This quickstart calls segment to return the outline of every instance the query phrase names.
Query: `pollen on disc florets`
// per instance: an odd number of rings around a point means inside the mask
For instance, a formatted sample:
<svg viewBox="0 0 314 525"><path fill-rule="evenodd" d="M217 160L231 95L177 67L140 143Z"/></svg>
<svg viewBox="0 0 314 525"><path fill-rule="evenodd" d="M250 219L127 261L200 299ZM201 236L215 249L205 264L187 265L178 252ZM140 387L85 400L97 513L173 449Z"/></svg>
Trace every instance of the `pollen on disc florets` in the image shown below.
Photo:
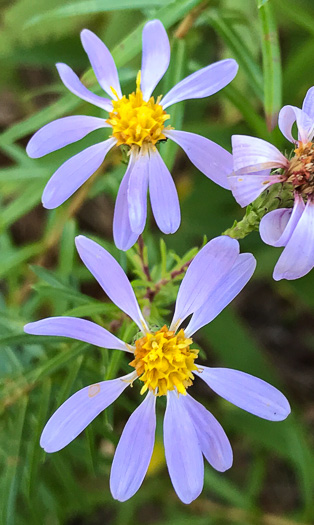
<svg viewBox="0 0 314 525"><path fill-rule="evenodd" d="M154 333L149 333L135 342L135 349L134 351L135 359L129 364L135 368L139 378L144 384L141 390L141 394L148 390L152 391L158 396L166 395L168 391L176 389L178 393L186 395L186 388L192 384L194 377L191 371L199 369L194 362L198 355L199 350L189 348L192 343L192 339L185 337L183 328L176 334L165 326Z"/></svg>
<svg viewBox="0 0 314 525"><path fill-rule="evenodd" d="M311 141L307 143L300 143L298 147L294 151L295 154L292 158L285 174L287 178L285 182L292 183L293 188L304 196L306 196L314 194L314 145Z"/></svg>
<svg viewBox="0 0 314 525"><path fill-rule="evenodd" d="M131 93L128 97L124 96L117 100L112 100L113 109L110 113L106 122L111 125L113 129L112 136L118 140L117 145L126 144L130 146L135 145L141 147L145 144L154 146L158 141L166 139L166 137L162 132L166 129L171 129L170 125L165 128L164 124L170 117L159 103L161 99L161 96L155 101L153 96L148 101L144 101L142 92L140 88L140 81L141 77L139 71L136 82L137 86L136 92Z"/></svg>

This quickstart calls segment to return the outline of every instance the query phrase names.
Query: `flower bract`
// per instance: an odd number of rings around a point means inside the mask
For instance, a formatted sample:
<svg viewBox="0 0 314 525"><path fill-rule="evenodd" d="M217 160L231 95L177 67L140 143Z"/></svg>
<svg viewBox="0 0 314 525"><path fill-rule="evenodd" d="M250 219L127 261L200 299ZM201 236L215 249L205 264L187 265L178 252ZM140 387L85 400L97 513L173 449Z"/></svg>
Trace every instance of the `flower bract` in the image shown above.
<svg viewBox="0 0 314 525"><path fill-rule="evenodd" d="M163 426L166 462L171 480L178 497L186 504L192 501L202 492L204 473L204 458L217 470L223 472L231 467L233 456L230 443L221 425L210 412L189 394L195 378L202 380L216 393L235 405L259 417L273 421L281 421L288 416L290 409L287 399L275 388L262 380L243 372L227 368L210 368L197 361L198 349L194 348L193 337L196 331L214 319L244 287L254 272L256 259L250 254L239 254L239 242L226 236L215 238L204 246L190 264L180 286L171 323L153 330L149 326L140 309L132 287L125 273L116 261L106 250L90 239L80 236L76 240L77 249L82 260L111 300L137 324L141 333L133 345L122 341L103 327L84 319L69 317L53 317L27 324L24 331L31 334L69 337L101 347L123 351L131 356L129 374L113 380L103 381L85 387L74 394L57 409L44 428L40 442L43 449L50 453L58 451L75 439L99 413L103 411L121 395L124 390L138 379L144 399L127 421L114 455L110 478L110 488L114 498L124 501L132 497L142 484L151 459L155 439L156 417L156 402L159 396L166 396L166 408ZM189 323L183 329L182 324L189 317Z"/></svg>

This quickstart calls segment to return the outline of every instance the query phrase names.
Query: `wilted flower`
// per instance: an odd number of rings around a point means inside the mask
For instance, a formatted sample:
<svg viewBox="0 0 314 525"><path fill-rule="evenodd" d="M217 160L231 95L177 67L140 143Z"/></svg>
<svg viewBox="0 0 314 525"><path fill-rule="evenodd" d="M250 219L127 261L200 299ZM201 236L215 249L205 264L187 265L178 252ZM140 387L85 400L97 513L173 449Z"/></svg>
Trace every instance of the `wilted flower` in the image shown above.
<svg viewBox="0 0 314 525"><path fill-rule="evenodd" d="M145 226L147 210L147 191L149 187L152 210L159 228L165 233L173 233L178 229L180 222L180 210L177 192L172 178L156 147L159 141L170 139L182 147L193 164L207 176L223 187L229 188L227 176L232 170L232 155L215 143L197 134L175 130L165 123L171 118L166 109L175 103L189 99L206 97L219 91L235 77L238 67L234 59L222 60L197 71L178 83L164 97L158 96L156 100L151 96L154 89L167 70L170 59L170 47L166 32L160 20L152 20L145 25L143 31L143 47L141 71L137 74L136 91L127 96L122 95L116 67L113 58L104 43L92 32L86 29L81 32L82 43L100 85L107 93L111 99L96 95L85 87L71 68L64 64L56 64L63 84L74 94L108 112L109 116L102 118L87 116L72 116L59 119L45 126L34 135L27 146L27 152L30 157L37 158L77 141L96 129L111 128L111 138L89 147L65 162L54 174L44 189L42 201L46 208L56 208L66 200L100 167L106 155L114 146L125 145L129 147L129 163L118 193L114 212L113 231L115 243L119 249L127 250L134 244Z"/></svg>
<svg viewBox="0 0 314 525"><path fill-rule="evenodd" d="M314 146L313 142L314 128L314 86L308 90L301 109L293 106L284 106L279 113L279 127L284 136L290 141L296 145L293 158L286 158L276 147L261 139L238 135L232 137L234 164L234 173L229 178L232 191L237 201L241 206L245 206L254 201L268 186L279 182L283 184L284 188L291 189L291 195L294 200L293 208L283 208L274 210L265 215L260 222L260 234L264 242L276 247L285 247L275 267L273 275L275 280L286 279L296 279L305 275L314 267ZM292 127L295 121L298 129L298 141L292 137ZM275 168L275 172L270 171Z"/></svg>
<svg viewBox="0 0 314 525"><path fill-rule="evenodd" d="M156 419L155 408L157 396L166 395L167 405L164 420L164 442L167 467L175 490L182 501L189 504L202 492L204 472L203 455L216 470L224 471L232 466L232 449L223 428L209 411L187 393L196 375L206 382L210 388L230 402L259 417L274 421L284 420L290 412L289 402L279 391L262 380L242 372L226 368L210 368L196 363L198 349L191 348L193 334L200 328L215 318L241 290L250 278L255 268L255 258L250 254L239 254L239 242L228 237L219 237L211 241L199 252L190 265L179 289L173 318L169 329L165 326L155 331L150 330L140 310L133 290L123 270L111 255L99 245L85 237L80 236L75 240L80 257L112 301L135 321L142 333L133 346L122 341L102 327L88 320L68 317L53 317L25 325L26 333L41 335L56 335L74 338L101 347L121 350L132 354L130 365L134 370L126 376L85 387L70 397L54 414L45 426L40 443L47 452L55 452L63 448L79 435L96 416L107 407L130 385L138 378L142 385L141 394L147 393L145 399L129 418L116 449L111 470L110 486L113 497L121 501L129 499L139 488L145 476L152 455L155 437ZM182 329L180 325L192 314L191 318L186 328Z"/></svg>

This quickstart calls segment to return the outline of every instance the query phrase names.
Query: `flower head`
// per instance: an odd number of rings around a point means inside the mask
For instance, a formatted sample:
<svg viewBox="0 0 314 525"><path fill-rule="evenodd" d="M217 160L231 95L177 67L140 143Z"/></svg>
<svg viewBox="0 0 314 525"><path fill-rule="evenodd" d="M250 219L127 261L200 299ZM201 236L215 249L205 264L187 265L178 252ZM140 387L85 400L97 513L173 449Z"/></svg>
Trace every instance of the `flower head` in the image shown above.
<svg viewBox="0 0 314 525"><path fill-rule="evenodd" d="M112 128L112 136L117 139L116 145L127 145L131 147L140 148L153 146L161 140L165 140L166 136L164 135L165 123L170 117L159 103L161 98L159 96L155 103L154 96L147 101L143 100L143 94L140 88L141 80L141 75L139 71L137 78L136 85L136 92L130 94L128 97L124 96L120 99L112 101L113 108L109 115L107 122ZM172 129L169 125L168 129Z"/></svg>
<svg viewBox="0 0 314 525"><path fill-rule="evenodd" d="M260 235L265 243L278 247L285 247L275 267L273 276L275 280L286 279L296 279L305 275L314 267L314 144L313 140L314 132L314 86L307 93L303 103L302 109L292 106L284 106L279 113L279 127L284 136L296 146L291 158L285 157L276 147L265 141L257 138L237 135L232 137L234 164L234 172L229 178L231 189L237 201L241 206L245 206L252 202L269 186L275 183L281 183L285 189L289 190L294 203L292 208L282 208L271 211L263 217L260 223ZM298 129L298 139L293 138L291 131L295 121Z"/></svg>
<svg viewBox="0 0 314 525"><path fill-rule="evenodd" d="M239 254L239 242L228 237L217 237L204 246L191 263L183 279L179 289L172 321L169 327L165 326L157 330L150 329L141 312L133 290L123 270L111 255L96 243L82 236L75 240L80 257L112 301L134 320L142 333L133 346L122 341L102 327L84 319L65 317L53 317L25 325L25 332L37 335L57 335L81 340L97 346L121 350L132 354L130 365L133 369L128 375L112 380L104 381L85 387L71 396L52 416L44 428L40 443L47 452L55 452L63 448L78 436L97 415L115 401L123 391L137 379L142 383L141 394L146 396L127 422L114 455L110 478L110 487L114 498L124 501L134 495L142 483L151 459L155 439L156 417L156 401L159 396L166 396L167 403L164 421L164 442L167 465L174 488L180 499L185 503L193 501L202 491L204 473L203 456L217 471L225 471L232 466L232 449L224 430L211 413L187 392L196 377L200 378L219 395L241 408L264 419L279 421L285 419L290 411L289 403L278 390L262 380L242 372L226 368L210 368L197 363L198 350L193 347L193 335L200 328L215 318L241 290L250 278L255 268L255 258L250 254ZM190 320L186 328L179 328L190 315Z"/></svg>
<svg viewBox="0 0 314 525"><path fill-rule="evenodd" d="M177 334L165 326L154 333L149 333L135 342L135 347L134 351L135 359L129 364L135 368L139 378L144 384L141 390L141 394L147 391L148 389L154 392L159 396L166 395L168 391L175 390L182 394L186 394L186 388L192 384L193 376L192 371L198 369L194 362L198 354L198 350L189 348L193 341L191 338L186 338L182 328Z"/></svg>
<svg viewBox="0 0 314 525"><path fill-rule="evenodd" d="M219 61L192 74L177 84L164 96L153 97L152 92L167 70L170 59L170 46L166 32L160 20L152 20L145 25L143 31L143 47L141 71L137 74L136 91L126 96L122 94L117 71L113 58L104 43L92 32L86 29L81 32L82 43L100 85L110 98L98 96L87 89L72 70L66 64L57 64L58 72L65 86L78 97L99 107L110 114L103 118L84 116L73 116L61 118L41 128L32 138L27 147L29 157L37 158L77 141L96 129L111 128L111 136L106 140L87 148L65 162L53 175L44 189L42 200L44 206L49 209L57 207L70 197L101 165L107 153L115 146L124 145L129 148L129 163L118 193L115 207L113 227L114 240L118 248L127 250L134 244L145 226L147 209L147 191L149 186L152 209L157 224L164 233L173 233L178 229L180 222L180 208L176 189L172 178L156 147L160 141L171 139L184 149L191 162L208 177L223 187L229 188L227 176L232 170L232 156L220 146L202 136L173 129L169 122L170 117L167 108L178 102L189 99L206 97L217 92L227 85L236 75L238 66L233 59Z"/></svg>

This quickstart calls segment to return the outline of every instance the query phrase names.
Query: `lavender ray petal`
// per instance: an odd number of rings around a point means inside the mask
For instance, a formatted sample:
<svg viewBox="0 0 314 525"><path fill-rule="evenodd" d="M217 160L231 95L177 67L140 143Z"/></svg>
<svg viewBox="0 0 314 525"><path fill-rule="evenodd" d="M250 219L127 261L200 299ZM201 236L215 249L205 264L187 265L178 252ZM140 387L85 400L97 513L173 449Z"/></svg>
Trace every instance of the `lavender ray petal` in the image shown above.
<svg viewBox="0 0 314 525"><path fill-rule="evenodd" d="M302 109L314 122L314 86L307 91L307 92L303 102Z"/></svg>
<svg viewBox="0 0 314 525"><path fill-rule="evenodd" d="M85 265L95 278L108 296L117 306L132 318L142 331L147 331L147 326L140 309L132 287L125 273L113 256L97 243L81 235L75 239L77 249L80 257Z"/></svg>
<svg viewBox="0 0 314 525"><path fill-rule="evenodd" d="M141 77L141 88L144 100L148 100L150 97L154 89L164 75L168 68L170 60L170 50L169 39L162 23L158 20L152 20L145 24L142 36L142 54Z"/></svg>
<svg viewBox="0 0 314 525"><path fill-rule="evenodd" d="M116 98L110 87L113 87L117 94L118 98L122 98L122 95L116 66L113 58L110 52L104 43L100 40L98 36L88 29L84 29L81 33L81 41L85 51L86 52L97 79L100 85L107 93L112 98Z"/></svg>
<svg viewBox="0 0 314 525"><path fill-rule="evenodd" d="M267 244L277 247L286 246L300 219L305 207L303 198L297 194L295 194L294 208L281 208L270 212L263 217L260 223L259 229L262 240Z"/></svg>
<svg viewBox="0 0 314 525"><path fill-rule="evenodd" d="M217 144L206 138L196 134L177 130L171 130L164 133L164 134L179 145L183 149L190 160L199 170L216 183L224 188L230 189L230 185L227 177L233 170L233 162L232 155L226 150Z"/></svg>
<svg viewBox="0 0 314 525"><path fill-rule="evenodd" d="M210 368L202 366L202 372L195 371L194 373L200 377L207 385L219 395L236 406L261 418L273 421L282 421L288 416L291 410L287 399L280 391L266 382L256 377L240 371L226 368Z"/></svg>
<svg viewBox="0 0 314 525"><path fill-rule="evenodd" d="M189 99L194 99L206 97L218 92L233 80L237 73L238 69L238 65L234 59L226 59L212 64L193 73L181 81L170 90L160 102L164 109L178 102Z"/></svg>
<svg viewBox="0 0 314 525"><path fill-rule="evenodd" d="M271 185L281 181L281 175L270 175L270 170L264 170L259 172L246 174L233 173L228 177L232 194L241 207L245 207L252 202L264 191Z"/></svg>
<svg viewBox="0 0 314 525"><path fill-rule="evenodd" d="M48 209L52 209L58 207L64 202L100 167L106 155L116 143L116 138L110 138L105 141L87 148L69 159L59 167L57 171L52 176L45 187L43 192L42 199L43 206Z"/></svg>
<svg viewBox="0 0 314 525"><path fill-rule="evenodd" d="M196 312L205 302L222 278L226 276L234 264L239 254L239 242L227 236L220 236L210 241L203 247L190 264L180 286L177 297L173 319L170 328L172 330L176 328L192 313Z"/></svg>
<svg viewBox="0 0 314 525"><path fill-rule="evenodd" d="M242 135L232 135L232 142L234 165L234 171L238 172L238 174L245 174L257 172L268 169L275 168L283 168L287 167L289 163L288 161L275 146L264 140L254 137Z"/></svg>
<svg viewBox="0 0 314 525"><path fill-rule="evenodd" d="M179 227L181 219L179 201L177 191L174 182L170 173L157 150L155 152L151 151L150 153L149 170L149 183L150 197L153 214L159 229L166 234L174 233Z"/></svg>
<svg viewBox="0 0 314 525"><path fill-rule="evenodd" d="M102 128L110 127L104 119L90 116L81 116L77 115L58 119L46 125L36 132L30 140L26 148L26 152L30 158L39 158L50 153L66 146L81 139L91 132L97 129Z"/></svg>
<svg viewBox="0 0 314 525"><path fill-rule="evenodd" d="M97 95L88 90L82 83L77 75L73 71L70 67L62 63L58 63L56 66L61 79L66 88L81 99L86 101L109 112L112 110L112 105L111 100Z"/></svg>
<svg viewBox="0 0 314 525"><path fill-rule="evenodd" d="M292 137L292 127L295 121L296 121L298 129L298 139L303 143L307 143L312 139L314 130L314 123L313 119L308 116L304 111L294 106L288 105L282 108L279 113L278 122L279 127L282 133L290 142L294 143L298 142Z"/></svg>
<svg viewBox="0 0 314 525"><path fill-rule="evenodd" d="M186 337L190 337L198 330L209 323L236 297L247 283L253 274L256 266L256 260L252 254L245 253L239 255L231 269L222 277L205 302L193 315L185 331Z"/></svg>
<svg viewBox="0 0 314 525"><path fill-rule="evenodd" d="M132 231L130 224L128 204L128 191L130 175L134 165L134 157L131 152L129 163L125 174L120 185L115 205L113 223L113 233L114 241L118 249L125 251L132 247L138 239L138 235Z"/></svg>
<svg viewBox="0 0 314 525"><path fill-rule="evenodd" d="M149 393L141 404L130 417L126 424L115 452L110 475L110 489L114 498L122 502L127 500L133 496L141 486L147 471L151 458L153 450L155 438L156 420L155 408L156 398L152 393Z"/></svg>
<svg viewBox="0 0 314 525"><path fill-rule="evenodd" d="M130 383L134 377L134 371L132 373L120 378L108 381L104 381L96 384L85 387L74 394L58 408L49 420L43 430L40 441L40 446L48 453L56 452L62 449L72 441L105 409L117 399L124 390Z"/></svg>
<svg viewBox="0 0 314 525"><path fill-rule="evenodd" d="M147 196L149 172L149 162L150 158L148 154L139 153L134 160L134 164L133 168L130 172L127 196L130 226L132 231L137 234L141 234L144 229L147 215Z"/></svg>
<svg viewBox="0 0 314 525"><path fill-rule="evenodd" d="M182 397L173 391L168 391L167 398L167 404L164 422L164 441L166 461L170 477L174 488L178 496L184 503L188 504L198 497L201 492L203 487L204 471L204 464L199 442L193 423L187 410L182 402Z"/></svg>
<svg viewBox="0 0 314 525"><path fill-rule="evenodd" d="M52 317L26 324L24 327L24 331L29 334L37 335L58 336L67 337L85 342L99 347L111 349L116 349L128 352L130 351L125 343L104 328L88 320L72 317Z"/></svg>
<svg viewBox="0 0 314 525"><path fill-rule="evenodd" d="M201 404L188 394L186 396L182 396L182 401L189 414L194 426L202 452L206 459L215 470L223 472L230 468L231 468L233 460L233 452L228 438L222 427L215 417Z"/></svg>
<svg viewBox="0 0 314 525"><path fill-rule="evenodd" d="M307 274L314 266L314 202L310 199L309 199L301 216L274 269L273 278L276 280L284 279L291 280L299 278Z"/></svg>

